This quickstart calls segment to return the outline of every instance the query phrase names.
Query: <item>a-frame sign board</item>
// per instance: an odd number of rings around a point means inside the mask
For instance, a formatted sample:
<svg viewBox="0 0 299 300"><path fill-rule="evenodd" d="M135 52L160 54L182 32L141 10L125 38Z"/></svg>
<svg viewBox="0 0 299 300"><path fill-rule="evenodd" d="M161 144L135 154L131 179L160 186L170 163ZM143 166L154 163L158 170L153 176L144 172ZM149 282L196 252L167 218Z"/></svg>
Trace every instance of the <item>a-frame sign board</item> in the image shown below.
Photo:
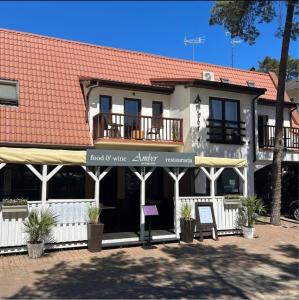
<svg viewBox="0 0 299 300"><path fill-rule="evenodd" d="M205 236L212 235L213 237L213 230L215 235L215 240L218 240L217 227L213 208L213 204L210 202L199 202L195 204L196 226L200 237L200 241L203 241L203 237Z"/></svg>

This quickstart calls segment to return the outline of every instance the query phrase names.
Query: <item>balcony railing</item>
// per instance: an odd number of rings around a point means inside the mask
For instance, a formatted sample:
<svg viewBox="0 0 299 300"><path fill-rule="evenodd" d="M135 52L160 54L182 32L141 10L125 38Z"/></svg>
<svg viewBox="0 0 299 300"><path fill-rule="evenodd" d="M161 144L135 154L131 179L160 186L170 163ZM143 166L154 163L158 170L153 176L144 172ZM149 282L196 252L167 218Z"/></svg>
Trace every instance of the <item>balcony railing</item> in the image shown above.
<svg viewBox="0 0 299 300"><path fill-rule="evenodd" d="M275 140L275 126L268 125L264 125L264 126L259 127L258 133L259 145L260 148L273 148L275 144L274 142ZM285 127L283 127L283 142L284 148L289 149L299 149L299 128Z"/></svg>
<svg viewBox="0 0 299 300"><path fill-rule="evenodd" d="M181 119L145 116L137 116L115 113L101 113L93 117L93 137L95 140L101 138L129 139L136 140L171 142L183 142L183 120Z"/></svg>

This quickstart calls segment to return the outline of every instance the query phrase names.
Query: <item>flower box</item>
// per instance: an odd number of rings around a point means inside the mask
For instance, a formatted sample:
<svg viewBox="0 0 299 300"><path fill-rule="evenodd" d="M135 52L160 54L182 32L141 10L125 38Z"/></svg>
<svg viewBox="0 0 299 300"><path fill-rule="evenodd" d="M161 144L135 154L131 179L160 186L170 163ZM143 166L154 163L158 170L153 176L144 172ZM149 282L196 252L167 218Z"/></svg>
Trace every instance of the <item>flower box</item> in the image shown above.
<svg viewBox="0 0 299 300"><path fill-rule="evenodd" d="M27 200L25 199L21 199L17 198L19 199L3 199L2 208L2 212L5 213L27 213L28 211Z"/></svg>
<svg viewBox="0 0 299 300"><path fill-rule="evenodd" d="M239 205L241 202L241 197L243 196L239 195L233 195L229 196L225 196L224 199L224 204L227 205Z"/></svg>

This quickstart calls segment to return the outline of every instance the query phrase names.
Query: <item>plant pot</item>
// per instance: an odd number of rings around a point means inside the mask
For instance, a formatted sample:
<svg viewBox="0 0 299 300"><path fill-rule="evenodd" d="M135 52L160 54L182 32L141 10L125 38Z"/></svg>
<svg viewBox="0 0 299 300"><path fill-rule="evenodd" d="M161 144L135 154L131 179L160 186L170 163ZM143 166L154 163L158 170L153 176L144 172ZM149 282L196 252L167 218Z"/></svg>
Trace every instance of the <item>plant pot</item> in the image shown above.
<svg viewBox="0 0 299 300"><path fill-rule="evenodd" d="M132 130L132 135L131 133L132 139L144 139L144 132L140 130Z"/></svg>
<svg viewBox="0 0 299 300"><path fill-rule="evenodd" d="M242 226L242 229L244 238L248 239L252 239L254 238L255 228L251 227L248 227Z"/></svg>
<svg viewBox="0 0 299 300"><path fill-rule="evenodd" d="M42 256L44 252L44 242L39 242L37 243L27 243L28 255L29 257L34 259L38 258Z"/></svg>
<svg viewBox="0 0 299 300"><path fill-rule="evenodd" d="M100 223L96 224L91 224L90 222L87 226L88 247L88 250L91 252L97 252L101 251L102 247L102 243L103 235L104 224Z"/></svg>
<svg viewBox="0 0 299 300"><path fill-rule="evenodd" d="M3 213L27 213L28 211L28 206L26 205L12 205L8 206L2 206L2 209Z"/></svg>
<svg viewBox="0 0 299 300"><path fill-rule="evenodd" d="M191 243L193 242L196 220L192 219L182 219L181 217L180 223L181 229L180 240L187 243Z"/></svg>

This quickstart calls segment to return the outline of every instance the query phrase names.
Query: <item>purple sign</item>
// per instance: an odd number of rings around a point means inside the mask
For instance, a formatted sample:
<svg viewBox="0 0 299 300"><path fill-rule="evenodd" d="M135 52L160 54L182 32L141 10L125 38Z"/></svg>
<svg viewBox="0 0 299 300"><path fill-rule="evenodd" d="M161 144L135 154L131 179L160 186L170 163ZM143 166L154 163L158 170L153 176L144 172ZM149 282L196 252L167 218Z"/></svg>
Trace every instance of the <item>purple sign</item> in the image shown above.
<svg viewBox="0 0 299 300"><path fill-rule="evenodd" d="M145 216L155 216L159 215L158 212L156 205L146 205L142 207L144 208L143 209Z"/></svg>

